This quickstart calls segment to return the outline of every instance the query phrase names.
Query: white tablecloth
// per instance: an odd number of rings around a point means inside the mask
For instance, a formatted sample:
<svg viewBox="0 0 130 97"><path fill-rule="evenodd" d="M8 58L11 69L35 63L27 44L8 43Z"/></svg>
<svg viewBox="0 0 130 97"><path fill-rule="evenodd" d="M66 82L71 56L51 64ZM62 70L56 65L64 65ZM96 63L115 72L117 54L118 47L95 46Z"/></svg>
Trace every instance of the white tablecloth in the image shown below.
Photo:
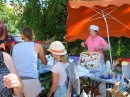
<svg viewBox="0 0 130 97"><path fill-rule="evenodd" d="M99 76L92 73L91 74L89 70L82 67L78 65L77 65L79 76L79 77L84 78L90 78L91 80L100 81L98 82L103 82L107 83L114 84L118 82L121 82L121 80L105 79L103 79L99 78ZM123 86L130 87L130 84L126 84L126 82L122 82L122 84Z"/></svg>

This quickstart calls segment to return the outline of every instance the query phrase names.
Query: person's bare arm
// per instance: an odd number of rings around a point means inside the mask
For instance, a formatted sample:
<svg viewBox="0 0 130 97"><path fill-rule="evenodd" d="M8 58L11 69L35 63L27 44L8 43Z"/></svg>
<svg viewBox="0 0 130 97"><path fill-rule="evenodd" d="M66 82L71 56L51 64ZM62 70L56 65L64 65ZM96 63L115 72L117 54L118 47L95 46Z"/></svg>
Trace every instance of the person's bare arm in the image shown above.
<svg viewBox="0 0 130 97"><path fill-rule="evenodd" d="M109 50L109 47L107 46L98 46L94 48L94 49L98 51L98 50L102 50L105 51Z"/></svg>
<svg viewBox="0 0 130 97"><path fill-rule="evenodd" d="M45 56L43 48L40 44L36 43L35 42L35 47L37 54L38 52L38 57L44 65L47 65L47 60Z"/></svg>
<svg viewBox="0 0 130 97"><path fill-rule="evenodd" d="M52 94L56 89L58 85L58 74L53 72L52 71L53 83L49 92L47 96L47 97L51 97Z"/></svg>
<svg viewBox="0 0 130 97"><path fill-rule="evenodd" d="M101 41L102 43L101 49L105 51L110 50L109 45L104 39Z"/></svg>
<svg viewBox="0 0 130 97"><path fill-rule="evenodd" d="M107 47L102 47L103 51L104 49L105 51L110 50L109 46L105 46Z"/></svg>
<svg viewBox="0 0 130 97"><path fill-rule="evenodd" d="M6 53L3 52L4 61L6 65L10 72L10 74L9 74L5 76L4 75L3 81L4 79L4 85L8 88L13 88L13 95L16 96L20 94L23 90L24 86L19 76L13 61L10 55Z"/></svg>

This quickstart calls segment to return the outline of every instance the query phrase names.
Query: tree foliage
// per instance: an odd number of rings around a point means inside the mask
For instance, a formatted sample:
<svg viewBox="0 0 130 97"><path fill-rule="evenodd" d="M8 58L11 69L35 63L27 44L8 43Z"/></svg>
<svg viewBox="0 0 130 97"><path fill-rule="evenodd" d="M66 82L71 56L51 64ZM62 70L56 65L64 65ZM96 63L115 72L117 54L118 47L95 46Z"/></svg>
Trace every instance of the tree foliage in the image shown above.
<svg viewBox="0 0 130 97"><path fill-rule="evenodd" d="M23 9L23 13L22 13L18 23L17 26L21 31L23 27L27 26L31 27L34 31L37 37L37 34L41 32L41 28L40 30L42 22L42 15L43 17L41 10L41 5L39 1L40 0L30 0L25 4L27 5L24 5Z"/></svg>
<svg viewBox="0 0 130 97"><path fill-rule="evenodd" d="M114 56L126 57L130 57L130 47L129 42L130 44L130 39L125 37L115 38L117 37L110 37L111 47L113 57ZM105 52L106 55L110 55L109 54L108 50L107 52Z"/></svg>
<svg viewBox="0 0 130 97"><path fill-rule="evenodd" d="M48 38L52 38L52 36L54 40L54 35L55 37L56 35L55 39L56 38L63 40L63 36L65 35L66 25L65 25L67 14L67 0L42 0L44 1L40 0L28 0L28 1L25 6L24 9L23 13L21 17L17 26L19 26L17 27L21 29L25 26L28 26L32 27L35 33L36 38L42 40L46 40Z"/></svg>
<svg viewBox="0 0 130 97"><path fill-rule="evenodd" d="M17 33L18 31L18 30L15 25L16 25L17 20L16 22L17 19L17 15L15 14L14 13L13 8L11 6L7 5L4 3L0 3L0 20L2 20L4 22L8 29L8 32L11 34Z"/></svg>
<svg viewBox="0 0 130 97"><path fill-rule="evenodd" d="M54 37L57 39L63 41L63 38L65 34L66 30L66 26L67 10L67 0L47 0L49 1L45 1L47 2L46 6L43 7L43 11L44 21L43 23L44 25L43 29L44 27L43 31L44 29L44 34L49 35L49 37L57 36L58 37Z"/></svg>

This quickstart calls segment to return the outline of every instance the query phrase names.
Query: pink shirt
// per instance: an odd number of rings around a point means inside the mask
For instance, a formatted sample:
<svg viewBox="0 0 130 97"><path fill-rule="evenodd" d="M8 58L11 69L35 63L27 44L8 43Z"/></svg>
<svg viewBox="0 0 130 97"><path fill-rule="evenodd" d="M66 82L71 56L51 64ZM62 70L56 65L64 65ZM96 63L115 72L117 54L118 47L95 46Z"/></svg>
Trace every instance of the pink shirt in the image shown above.
<svg viewBox="0 0 130 97"><path fill-rule="evenodd" d="M94 39L90 36L86 39L85 45L86 44L88 48L88 52L98 52L101 54L101 59L105 59L104 58L103 50L100 50L96 51L94 48L98 46L100 46L107 47L108 45L102 37L98 36Z"/></svg>

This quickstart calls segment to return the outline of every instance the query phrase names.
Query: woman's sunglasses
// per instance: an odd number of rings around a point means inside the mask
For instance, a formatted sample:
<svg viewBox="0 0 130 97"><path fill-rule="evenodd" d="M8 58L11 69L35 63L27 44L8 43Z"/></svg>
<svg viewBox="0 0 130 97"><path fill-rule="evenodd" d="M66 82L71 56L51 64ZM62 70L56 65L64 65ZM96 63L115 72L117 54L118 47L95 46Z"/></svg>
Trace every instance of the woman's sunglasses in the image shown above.
<svg viewBox="0 0 130 97"><path fill-rule="evenodd" d="M0 40L0 44L4 43L5 42L5 38L4 40Z"/></svg>

